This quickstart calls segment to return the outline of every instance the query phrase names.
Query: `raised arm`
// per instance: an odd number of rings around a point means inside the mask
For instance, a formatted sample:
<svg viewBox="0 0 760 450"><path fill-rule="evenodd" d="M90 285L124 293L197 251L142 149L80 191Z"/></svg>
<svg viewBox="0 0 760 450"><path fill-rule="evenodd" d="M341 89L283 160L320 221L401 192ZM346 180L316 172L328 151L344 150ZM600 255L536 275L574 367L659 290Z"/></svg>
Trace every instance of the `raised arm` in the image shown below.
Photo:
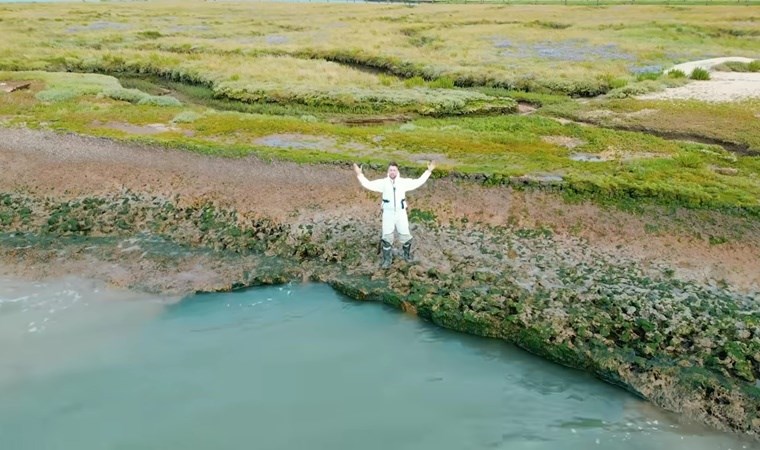
<svg viewBox="0 0 760 450"><path fill-rule="evenodd" d="M363 187L371 191L378 192L383 192L383 179L379 179L371 181L368 180L362 172L361 168L355 164L353 164L353 168L358 180Z"/></svg>
<svg viewBox="0 0 760 450"><path fill-rule="evenodd" d="M411 179L406 180L405 188L409 191L416 189L423 185L428 179L432 173L432 172L435 167L435 162L431 161L428 165L427 169L421 176L416 179Z"/></svg>

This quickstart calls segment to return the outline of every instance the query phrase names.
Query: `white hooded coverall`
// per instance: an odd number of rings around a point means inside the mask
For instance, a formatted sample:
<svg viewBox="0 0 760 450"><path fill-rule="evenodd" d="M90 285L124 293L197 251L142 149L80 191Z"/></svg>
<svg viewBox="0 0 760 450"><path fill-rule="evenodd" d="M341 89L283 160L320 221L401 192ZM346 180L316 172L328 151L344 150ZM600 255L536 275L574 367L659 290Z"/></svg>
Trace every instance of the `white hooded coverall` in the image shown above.
<svg viewBox="0 0 760 450"><path fill-rule="evenodd" d="M393 244L394 234L394 228L399 234L399 239L402 244L412 239L409 228L407 213L406 192L416 189L423 185L432 173L427 169L418 179L411 179L398 176L393 180L389 177L370 181L361 173L358 178L362 186L371 191L382 193L382 239Z"/></svg>

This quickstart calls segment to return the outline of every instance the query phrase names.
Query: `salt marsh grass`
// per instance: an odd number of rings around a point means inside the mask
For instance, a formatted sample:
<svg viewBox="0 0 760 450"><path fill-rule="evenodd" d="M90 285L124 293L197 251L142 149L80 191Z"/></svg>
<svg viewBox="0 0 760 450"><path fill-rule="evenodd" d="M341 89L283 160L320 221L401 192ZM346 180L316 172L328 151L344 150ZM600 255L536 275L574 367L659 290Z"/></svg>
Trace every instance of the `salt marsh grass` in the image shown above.
<svg viewBox="0 0 760 450"><path fill-rule="evenodd" d="M151 2L136 8L130 4L2 5L3 20L0 62L5 70L52 68L70 63L82 66L90 59L130 50L172 61L166 53L178 55L209 72L224 71L233 64L219 64L214 55L289 55L301 58L324 59L379 69L406 78L418 75L429 80L447 76L458 85L486 85L550 90L578 95L594 95L610 89L605 79L632 76L639 67L664 67L713 54L731 54L756 48L755 24L734 7L672 8L649 6L611 6L602 8L512 5L420 5L415 7L393 4L326 4L194 3ZM351 71L324 67L319 68L339 84L374 83ZM280 62L275 72L288 77L277 81L285 83L303 73L304 65ZM240 65L240 77L260 65ZM127 64L137 57L133 51L126 59Z"/></svg>
<svg viewBox="0 0 760 450"><path fill-rule="evenodd" d="M643 199L696 207L739 208L756 213L760 194L758 157L734 155L715 145L676 142L639 133L609 130L620 126L708 136L754 149L760 147L756 102L709 105L698 102L640 101L631 96L690 81L662 74L674 64L715 55L742 54L757 58L759 17L744 7L582 6L481 4L475 5L328 4L235 2L156 2L139 3L89 3L0 5L0 78L10 80L31 79L31 90L0 96L2 124L53 128L122 139L146 141L224 156L255 154L309 163L362 161L381 164L391 156L413 169L432 154L441 160L441 173L483 174L488 183L506 183L513 177L547 173L562 181L565 191L594 198ZM276 134L311 140L308 150L265 145ZM125 127L102 125L119 124L166 124L163 132L137 136ZM517 100L539 108L533 116L513 116ZM593 122L606 128L562 124L549 116ZM391 117L385 125L347 126L347 122L385 123L385 116ZM572 100L579 97L596 97L583 103Z"/></svg>

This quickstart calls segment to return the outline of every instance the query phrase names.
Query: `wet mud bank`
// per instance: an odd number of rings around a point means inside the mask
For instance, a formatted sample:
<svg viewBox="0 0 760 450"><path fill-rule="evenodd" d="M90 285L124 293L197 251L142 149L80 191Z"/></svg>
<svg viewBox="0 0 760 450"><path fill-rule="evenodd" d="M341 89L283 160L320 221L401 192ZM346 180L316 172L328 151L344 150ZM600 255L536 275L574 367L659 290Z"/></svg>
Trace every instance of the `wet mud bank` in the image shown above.
<svg viewBox="0 0 760 450"><path fill-rule="evenodd" d="M586 370L662 406L725 430L760 436L760 320L756 263L760 258L760 227L755 220L687 210L669 214L633 215L588 204L566 204L554 194L484 186L459 179L433 179L410 198L415 262L406 264L397 257L389 270L379 270L377 197L359 187L349 168L213 158L162 149L130 146L105 140L22 130L0 130L0 163L7 168L0 176L0 267L7 273L36 279L74 273L141 290L178 294L230 290L254 285L306 281L323 281L356 300L381 301L447 328L507 340L555 362Z"/></svg>

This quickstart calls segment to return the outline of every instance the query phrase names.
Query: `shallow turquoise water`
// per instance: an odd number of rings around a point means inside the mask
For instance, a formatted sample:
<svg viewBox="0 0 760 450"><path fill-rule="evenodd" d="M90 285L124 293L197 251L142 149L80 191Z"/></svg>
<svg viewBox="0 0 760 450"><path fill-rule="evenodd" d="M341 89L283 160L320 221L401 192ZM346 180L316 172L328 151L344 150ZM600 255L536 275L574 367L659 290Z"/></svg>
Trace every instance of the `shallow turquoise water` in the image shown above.
<svg viewBox="0 0 760 450"><path fill-rule="evenodd" d="M163 299L107 290L88 281L70 280L51 283L29 283L0 279L0 444L3 449L24 450L59 449L306 449L560 449L751 449L753 443L678 422L677 418L587 375L545 362L502 342L471 337L443 330L376 304L356 302L341 297L327 286L309 284L196 296L173 304Z"/></svg>

